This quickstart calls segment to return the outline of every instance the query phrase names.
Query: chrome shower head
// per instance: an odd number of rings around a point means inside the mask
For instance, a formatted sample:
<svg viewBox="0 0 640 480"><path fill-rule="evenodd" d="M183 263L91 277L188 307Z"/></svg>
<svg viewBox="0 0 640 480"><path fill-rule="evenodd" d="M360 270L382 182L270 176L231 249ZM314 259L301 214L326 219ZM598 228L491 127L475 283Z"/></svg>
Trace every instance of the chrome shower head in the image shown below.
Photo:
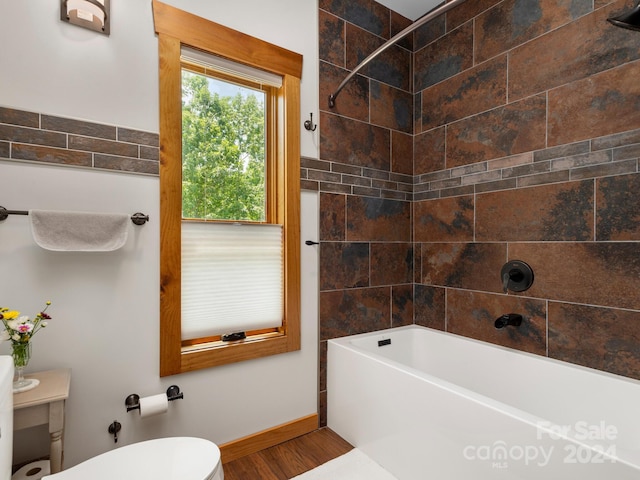
<svg viewBox="0 0 640 480"><path fill-rule="evenodd" d="M611 17L606 20L616 26L636 31L640 31L640 0L639 0L631 11L627 12L616 17Z"/></svg>

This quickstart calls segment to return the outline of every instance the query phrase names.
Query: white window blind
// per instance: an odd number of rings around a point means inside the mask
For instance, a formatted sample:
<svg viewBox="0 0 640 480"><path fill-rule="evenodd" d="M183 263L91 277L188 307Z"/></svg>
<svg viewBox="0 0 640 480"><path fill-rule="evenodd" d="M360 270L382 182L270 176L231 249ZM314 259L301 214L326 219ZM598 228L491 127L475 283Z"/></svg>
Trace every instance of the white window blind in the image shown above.
<svg viewBox="0 0 640 480"><path fill-rule="evenodd" d="M182 222L182 340L282 326L283 308L283 251L282 226L270 224L240 224L196 222Z"/></svg>
<svg viewBox="0 0 640 480"><path fill-rule="evenodd" d="M181 48L181 61L198 65L204 68L242 78L258 84L272 86L278 88L282 87L282 76L242 64L220 57L183 46Z"/></svg>

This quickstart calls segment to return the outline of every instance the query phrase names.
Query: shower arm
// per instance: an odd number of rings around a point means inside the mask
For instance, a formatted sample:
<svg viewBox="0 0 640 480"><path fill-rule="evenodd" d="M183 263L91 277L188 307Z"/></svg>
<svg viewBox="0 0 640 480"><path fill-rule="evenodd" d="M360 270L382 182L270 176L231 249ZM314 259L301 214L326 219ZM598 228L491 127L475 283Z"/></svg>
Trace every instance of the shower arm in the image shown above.
<svg viewBox="0 0 640 480"><path fill-rule="evenodd" d="M334 93L329 96L329 108L335 107L335 102L338 95L351 78L366 65L381 53L401 39L418 28L434 18L444 13L465 1L466 0L452 0L440 4L413 23L391 38L367 57L353 70L349 74L340 84Z"/></svg>

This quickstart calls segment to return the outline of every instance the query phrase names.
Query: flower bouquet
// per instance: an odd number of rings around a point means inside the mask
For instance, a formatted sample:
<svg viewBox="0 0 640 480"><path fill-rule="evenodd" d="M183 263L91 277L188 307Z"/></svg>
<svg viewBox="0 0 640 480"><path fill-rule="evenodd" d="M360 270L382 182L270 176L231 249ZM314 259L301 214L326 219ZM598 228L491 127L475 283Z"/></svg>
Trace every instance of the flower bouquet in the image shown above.
<svg viewBox="0 0 640 480"><path fill-rule="evenodd" d="M4 328L0 332L0 340L5 341L10 341L12 348L12 356L17 375L17 378L13 385L14 392L24 391L33 388L39 383L37 380L24 378L24 368L28 365L31 355L31 345L30 341L39 330L47 326L47 321L51 319L50 315L45 312L52 302L47 301L45 307L41 312L37 313L33 321L27 316L21 316L19 311L14 310L4 307L0 307L0 319Z"/></svg>

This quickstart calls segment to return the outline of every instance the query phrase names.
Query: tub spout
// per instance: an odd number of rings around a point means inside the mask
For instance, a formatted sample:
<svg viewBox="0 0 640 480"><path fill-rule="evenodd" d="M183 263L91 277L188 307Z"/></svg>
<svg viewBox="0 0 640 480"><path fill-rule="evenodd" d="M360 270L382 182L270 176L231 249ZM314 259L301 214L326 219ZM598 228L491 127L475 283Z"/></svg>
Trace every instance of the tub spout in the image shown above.
<svg viewBox="0 0 640 480"><path fill-rule="evenodd" d="M520 326L523 319L522 315L514 313L505 314L494 321L495 328L500 329L510 325L515 326Z"/></svg>

